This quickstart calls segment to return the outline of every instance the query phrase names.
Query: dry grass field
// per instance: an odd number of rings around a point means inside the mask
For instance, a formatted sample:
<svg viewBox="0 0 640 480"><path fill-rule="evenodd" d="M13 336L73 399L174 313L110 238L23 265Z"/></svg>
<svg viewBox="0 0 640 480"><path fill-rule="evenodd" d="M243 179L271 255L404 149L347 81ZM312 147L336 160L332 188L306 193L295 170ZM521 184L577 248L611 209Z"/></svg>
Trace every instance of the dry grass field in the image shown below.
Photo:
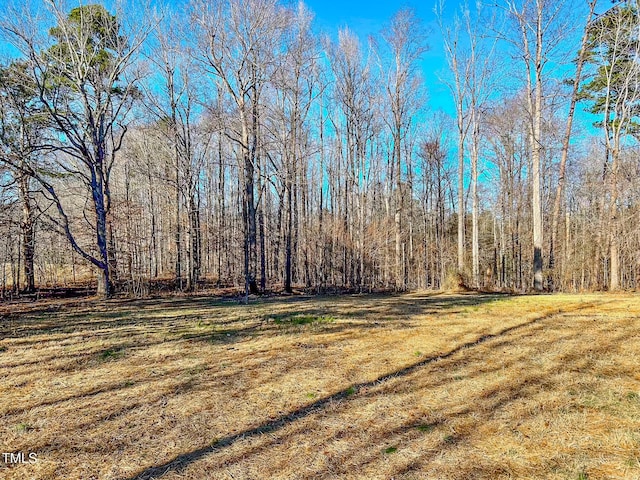
<svg viewBox="0 0 640 480"><path fill-rule="evenodd" d="M144 301L64 302L0 307L0 453L36 453L36 463L16 464L0 460L0 478L7 479L344 479L640 479L640 298L632 295L565 295L517 296L417 293L395 296L298 297L266 300L246 307L216 298L170 298Z"/></svg>

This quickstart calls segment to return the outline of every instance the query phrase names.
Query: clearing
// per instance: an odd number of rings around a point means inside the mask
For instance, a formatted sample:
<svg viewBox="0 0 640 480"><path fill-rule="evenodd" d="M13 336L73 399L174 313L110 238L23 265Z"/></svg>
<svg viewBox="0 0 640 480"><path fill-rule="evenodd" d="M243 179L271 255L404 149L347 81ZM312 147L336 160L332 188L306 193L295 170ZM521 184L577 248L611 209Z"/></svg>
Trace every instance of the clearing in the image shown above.
<svg viewBox="0 0 640 480"><path fill-rule="evenodd" d="M1 479L266 479L275 478L308 479L480 479L534 478L584 480L640 477L640 297L627 294L550 295L522 296L414 293L403 295L304 297L265 300L246 307L212 297L172 298L138 301L82 301L0 307L0 453L14 453L13 463L0 457ZM19 453L38 455L34 463L14 463Z"/></svg>

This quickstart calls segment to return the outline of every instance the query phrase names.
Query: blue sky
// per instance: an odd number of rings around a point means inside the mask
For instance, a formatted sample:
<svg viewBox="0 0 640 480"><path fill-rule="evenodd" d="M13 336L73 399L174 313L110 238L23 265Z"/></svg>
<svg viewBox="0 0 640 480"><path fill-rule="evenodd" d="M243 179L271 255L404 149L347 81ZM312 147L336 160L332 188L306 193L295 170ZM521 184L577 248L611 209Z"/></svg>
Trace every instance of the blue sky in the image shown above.
<svg viewBox="0 0 640 480"><path fill-rule="evenodd" d="M428 40L429 50L424 56L422 64L422 73L428 90L428 103L431 109L437 110L442 109L449 113L453 113L453 107L448 91L437 76L446 68L446 60L442 45L441 37L434 10L436 4L435 0L423 2L412 2L349 0L305 0L306 4L315 15L315 24L317 31L333 35L337 34L338 29L347 26L364 40L371 34L377 35L381 32L394 13L404 7L411 7L422 21L428 32ZM448 2L445 6L445 22L449 22L461 2Z"/></svg>
<svg viewBox="0 0 640 480"><path fill-rule="evenodd" d="M317 31L335 36L340 28L347 26L364 41L371 34L378 35L395 12L404 7L411 7L423 23L427 30L429 51L425 54L422 63L422 73L427 89L429 111L442 110L451 116L455 115L454 105L448 89L441 79L449 75L443 43L434 8L438 0L429 0L421 2L409 1L342 0L303 0L315 15L315 26ZM583 125L589 134L597 133L591 124L597 118L585 111L586 105L581 103L577 108L577 124ZM463 0L450 0L444 2L443 22L447 25L452 24L454 16L463 4ZM585 5L580 5L576 10L578 22L583 20ZM573 67L568 67L568 75L572 75ZM474 0L467 0L468 4L474 5ZM575 33L578 37L581 33L578 29ZM598 10L605 9L608 4Z"/></svg>
<svg viewBox="0 0 640 480"><path fill-rule="evenodd" d="M315 28L318 32L336 36L339 29L347 26L364 41L370 35L378 35L396 12L405 7L411 7L427 28L429 51L425 54L422 64L422 73L427 86L429 107L434 110L443 109L453 114L453 108L448 91L436 75L447 68L439 29L434 11L436 0L431 0L424 2L407 1L345 0L303 0L315 16ZM461 2L457 0L447 2L445 12L448 16L445 21L451 20L452 12L456 10ZM0 42L0 54L7 56L15 55L13 49ZM167 2L174 8L178 8L185 3L181 0L159 0L159 4ZM10 0L0 0L0 11L5 10ZM77 2L73 1L69 4L75 6ZM106 3L108 7L111 2L107 0Z"/></svg>
<svg viewBox="0 0 640 480"><path fill-rule="evenodd" d="M401 1L355 0L304 0L306 4L315 15L314 25L317 32L335 36L339 29L347 26L364 41L370 35L379 35L395 12L404 7L411 7L427 29L429 50L425 53L422 63L422 75L426 85L428 107L430 111L443 110L450 115L454 115L454 108L450 93L440 78L449 76L440 30L434 10L437 0L418 1L414 0ZM444 0L444 23L451 25L455 13L459 11L464 0ZM163 3L167 2L178 10L187 0L152 0L152 2ZM12 49L0 42L0 55L11 55ZM21 0L0 0L0 11L6 9L6 5ZM577 108L579 117L585 117L583 104ZM466 0L473 6L474 0ZM108 6L112 0L106 0ZM293 3L298 0L288 0ZM583 5L577 10L584 9ZM578 16L582 20L582 13ZM70 3L75 5L75 0ZM594 121L590 119L586 123Z"/></svg>
<svg viewBox="0 0 640 480"><path fill-rule="evenodd" d="M316 20L321 28L334 29L347 25L357 31L376 33L382 29L386 21L400 8L408 6L416 10L419 16L425 19L425 13L431 14L432 7L427 7L425 2L420 8L415 4L409 3L354 0L307 0L307 5L316 13Z"/></svg>

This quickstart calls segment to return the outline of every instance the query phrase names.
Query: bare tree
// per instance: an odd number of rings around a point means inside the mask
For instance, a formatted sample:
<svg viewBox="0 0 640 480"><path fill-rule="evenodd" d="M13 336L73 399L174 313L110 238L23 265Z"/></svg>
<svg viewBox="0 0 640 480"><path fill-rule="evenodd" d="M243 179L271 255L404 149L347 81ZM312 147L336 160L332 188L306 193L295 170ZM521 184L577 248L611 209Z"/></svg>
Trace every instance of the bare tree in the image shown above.
<svg viewBox="0 0 640 480"><path fill-rule="evenodd" d="M299 243L300 229L299 209L297 203L298 193L305 188L305 175L309 153L304 140L308 133L308 116L316 94L316 84L318 61L317 43L311 32L312 15L303 4L299 4L292 18L292 24L287 30L285 43L286 49L272 82L275 91L276 103L275 108L271 110L273 125L270 129L280 152L281 163L278 178L283 180L281 190L281 210L286 216L284 235L284 291L291 293L293 280L293 266L296 260L297 247Z"/></svg>
<svg viewBox="0 0 640 480"><path fill-rule="evenodd" d="M282 7L274 0L216 0L212 2L196 1L193 6L194 21L199 26L198 43L195 54L203 67L212 75L229 96L234 106L237 123L225 131L226 137L237 145L239 152L238 160L243 166L243 212L244 246L245 297L248 302L248 293L258 293L257 278L257 209L255 184L258 166L256 157L259 143L259 124L260 96L265 85L271 78L278 63L279 49L286 29L290 21L289 11Z"/></svg>
<svg viewBox="0 0 640 480"><path fill-rule="evenodd" d="M555 266L557 242L559 231L561 212L566 179L566 168L572 134L575 110L579 97L580 85L582 81L582 71L587 55L587 45L589 37L589 27L593 18L597 0L590 0L589 4L589 8L576 61L576 68L572 84L572 88L563 141L558 174L558 183L556 189L553 205L549 252L549 267L553 275L553 270Z"/></svg>
<svg viewBox="0 0 640 480"><path fill-rule="evenodd" d="M412 10L404 9L396 13L392 19L389 26L382 35L390 51L387 68L386 90L390 112L387 122L391 133L392 143L393 175L396 183L394 225L395 223L395 284L397 290L404 290L406 286L406 266L403 253L403 234L404 198L402 153L417 105L420 100L420 77L417 73L418 62L427 49L424 31L419 21Z"/></svg>
<svg viewBox="0 0 640 480"><path fill-rule="evenodd" d="M199 197L199 180L210 136L201 134L204 126L197 124L202 111L199 102L203 96L198 84L194 62L188 53L186 35L178 17L167 17L157 32L155 48L148 55L158 71L158 78L152 78L145 90L148 110L154 116L158 130L164 137L170 147L172 166L172 177L169 182L174 192L175 222L175 277L177 288L182 289L186 277L186 289L191 290L197 284L200 274L201 243ZM183 212L186 213L187 221L183 222Z"/></svg>
<svg viewBox="0 0 640 480"><path fill-rule="evenodd" d="M464 190L464 151L469 150L471 173L472 233L472 284L477 287L480 282L479 220L478 171L481 137L482 112L491 95L496 89L492 82L493 75L495 71L494 53L496 45L496 41L483 34L481 29L491 30L489 26L479 21L482 13L478 7L474 20L467 5L462 5L461 10L461 18L454 19L454 29L446 28L441 24L441 28L445 37L445 48L450 69L453 75L453 82L448 83L456 104L456 111L458 135L458 194L459 198L458 213L458 271L463 274L464 260L464 223L465 211L463 198ZM460 29L464 27L464 39L460 38ZM483 37L489 38L489 42L482 42ZM487 20L492 23L492 19Z"/></svg>
<svg viewBox="0 0 640 480"><path fill-rule="evenodd" d="M19 200L22 208L22 217L20 223L23 276L24 276L24 290L32 293L35 289L35 269L34 265L35 245L35 208L32 189L32 180L29 174L29 170L36 167L37 157L44 141L47 124L37 93L36 86L29 75L27 63L13 62L6 67L0 67L0 162L11 167L8 171L11 175L10 184L17 184Z"/></svg>
<svg viewBox="0 0 640 480"><path fill-rule="evenodd" d="M361 290L364 286L365 243L365 228L366 222L365 213L371 164L367 162L367 154L373 135L374 119L376 112L375 103L376 89L373 77L371 56L364 51L357 37L347 29L339 31L337 44L328 46L332 71L335 79L333 97L338 106L331 117L334 127L340 136L341 156L345 165L342 171L344 186L344 226L355 224L355 228L346 227L349 233L350 242L355 246L354 258L351 262L356 268L351 270L356 275L349 275L349 283L357 285Z"/></svg>
<svg viewBox="0 0 640 480"><path fill-rule="evenodd" d="M67 12L59 2L47 1L47 10L56 22L48 37L42 39L37 30L42 26L36 23L7 20L1 27L5 35L24 54L37 89L40 101L58 132L59 143L56 147L56 167L84 183L93 205L96 253L88 251L77 242L62 200L51 177L30 167L27 173L37 180L56 207L59 215L54 220L62 229L76 252L100 270L98 293L107 297L112 289L113 249L109 242L111 198L110 193L110 176L114 161L127 129L129 113L138 92L136 84L140 74L132 69L137 61L136 54L153 27L151 23L137 25L135 31L123 28L122 15L112 15L103 6L95 5L78 7Z"/></svg>
<svg viewBox="0 0 640 480"><path fill-rule="evenodd" d="M466 61L461 52L460 39L461 22L456 16L453 26L444 25L443 18L444 2L440 2L436 11L444 41L445 51L449 68L453 76L453 81L445 81L451 92L455 105L458 142L457 148L458 164L458 184L457 193L458 197L457 214L457 271L462 276L465 272L465 222L466 212L464 199L465 161L465 149L466 139L469 128L469 120L468 113L465 108L465 103L468 97L468 83L469 69L473 67L470 62Z"/></svg>
<svg viewBox="0 0 640 480"><path fill-rule="evenodd" d="M545 105L545 93L544 89L547 66L564 35L570 31L570 17L565 15L565 1L554 2L547 0L507 0L506 5L507 14L514 20L519 40L509 39L515 46L524 66L528 110L530 118L530 135L532 200L533 248L533 288L538 291L544 289L543 274L543 217L542 212L541 167L544 145L542 134L542 127Z"/></svg>

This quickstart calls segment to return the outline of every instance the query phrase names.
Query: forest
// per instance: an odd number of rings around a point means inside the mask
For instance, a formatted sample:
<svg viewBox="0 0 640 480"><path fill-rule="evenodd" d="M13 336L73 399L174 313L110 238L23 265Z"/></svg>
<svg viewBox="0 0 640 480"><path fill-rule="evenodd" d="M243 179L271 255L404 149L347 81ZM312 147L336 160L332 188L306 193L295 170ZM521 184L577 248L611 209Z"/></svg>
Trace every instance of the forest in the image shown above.
<svg viewBox="0 0 640 480"><path fill-rule="evenodd" d="M400 8L381 31L361 33L342 25L333 35L315 26L313 10L303 4L268 0L194 0L183 7L149 4L70 4L51 0L8 4L0 25L0 256L2 298L43 288L90 283L104 297L120 292L143 297L158 286L191 292L206 284L250 294L298 289L310 292L470 288L504 292L634 290L640 283L638 120L640 104L640 12L636 2L502 0L493 5L436 5L431 19L419 18L411 8ZM442 52L448 68L432 72L424 57L433 51Z"/></svg>

